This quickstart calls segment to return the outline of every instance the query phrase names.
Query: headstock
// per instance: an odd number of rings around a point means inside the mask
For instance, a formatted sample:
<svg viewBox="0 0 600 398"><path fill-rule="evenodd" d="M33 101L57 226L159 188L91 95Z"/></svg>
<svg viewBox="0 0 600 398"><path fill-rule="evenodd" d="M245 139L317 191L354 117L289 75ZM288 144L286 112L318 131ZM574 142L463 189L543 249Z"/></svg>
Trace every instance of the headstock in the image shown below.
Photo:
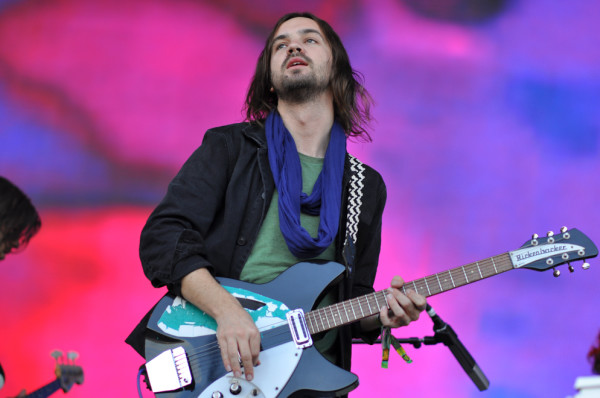
<svg viewBox="0 0 600 398"><path fill-rule="evenodd" d="M596 246L585 234L574 228L569 230L565 227L562 227L559 234L554 234L552 231L548 232L546 237L540 237L536 234L519 249L511 252L509 252L514 268L526 268L538 271L544 271L566 263L569 267L570 272L574 271L573 267L570 263L574 261L584 260L598 256L598 250ZM581 267L586 270L591 266L585 261ZM560 276L560 271L555 269L554 276Z"/></svg>
<svg viewBox="0 0 600 398"><path fill-rule="evenodd" d="M74 364L79 355L75 352L71 351L67 353L66 357L61 351L56 350L51 353L51 357L55 358L56 364L55 375L60 381L61 388L65 393L69 391L74 384L82 384L84 379L82 367Z"/></svg>

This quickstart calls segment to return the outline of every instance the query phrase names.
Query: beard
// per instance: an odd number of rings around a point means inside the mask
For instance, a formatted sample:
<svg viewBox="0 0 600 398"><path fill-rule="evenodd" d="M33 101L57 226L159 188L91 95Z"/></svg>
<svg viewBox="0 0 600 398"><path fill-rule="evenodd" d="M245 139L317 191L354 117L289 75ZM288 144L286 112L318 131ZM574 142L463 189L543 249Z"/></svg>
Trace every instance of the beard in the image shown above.
<svg viewBox="0 0 600 398"><path fill-rule="evenodd" d="M323 93L329 88L329 82L319 70L317 73L313 73L301 75L299 73L288 76L284 76L280 75L277 79L273 79L273 88L278 98L284 101L295 104L299 104L308 102L316 98Z"/></svg>

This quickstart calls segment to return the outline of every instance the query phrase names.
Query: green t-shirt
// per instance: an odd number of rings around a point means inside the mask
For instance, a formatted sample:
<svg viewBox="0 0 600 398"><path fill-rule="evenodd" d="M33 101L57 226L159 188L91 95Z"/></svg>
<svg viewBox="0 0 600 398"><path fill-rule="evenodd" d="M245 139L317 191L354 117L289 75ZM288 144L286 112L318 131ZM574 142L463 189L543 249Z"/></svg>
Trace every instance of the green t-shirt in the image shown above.
<svg viewBox="0 0 600 398"><path fill-rule="evenodd" d="M258 284L267 283L291 266L306 259L300 259L294 256L289 250L281 232L279 225L278 193L275 191L269 208L258 235L257 240L239 278L244 281ZM302 191L310 195L323 166L323 159L299 154L302 168ZM326 358L335 363L337 358L337 351L334 346L338 335L337 328L326 332L317 342L315 339L315 346ZM300 218L301 224L313 238L317 237L320 217L301 213ZM325 251L318 256L310 260L335 260L335 243L332 243ZM316 307L321 307L335 303L336 299L334 291L323 297Z"/></svg>

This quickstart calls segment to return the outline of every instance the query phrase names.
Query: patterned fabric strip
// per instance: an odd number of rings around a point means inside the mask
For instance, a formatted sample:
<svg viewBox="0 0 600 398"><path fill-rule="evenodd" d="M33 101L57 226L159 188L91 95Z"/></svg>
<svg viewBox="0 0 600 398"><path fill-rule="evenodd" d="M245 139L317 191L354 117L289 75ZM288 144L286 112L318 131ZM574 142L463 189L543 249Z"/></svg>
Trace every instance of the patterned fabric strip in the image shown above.
<svg viewBox="0 0 600 398"><path fill-rule="evenodd" d="M349 154L350 163L350 167L352 174L350 182L346 225L347 229L346 239L344 243L345 247L348 243L348 236L352 241L353 247L357 239L359 217L361 209L363 195L364 179L364 172L365 168L363 163L353 156Z"/></svg>

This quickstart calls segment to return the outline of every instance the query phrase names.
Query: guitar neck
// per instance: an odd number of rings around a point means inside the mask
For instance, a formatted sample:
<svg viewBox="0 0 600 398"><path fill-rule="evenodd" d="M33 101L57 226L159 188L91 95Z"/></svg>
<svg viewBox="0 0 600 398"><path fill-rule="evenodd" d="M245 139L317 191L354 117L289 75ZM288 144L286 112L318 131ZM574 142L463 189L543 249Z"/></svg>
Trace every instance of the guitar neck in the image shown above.
<svg viewBox="0 0 600 398"><path fill-rule="evenodd" d="M445 271L409 282L405 282L401 289L406 294L408 290L412 290L424 296L428 297L460 287L510 270L514 268L509 253L506 253ZM382 307L387 307L386 295L388 294L388 288L349 300L314 310L306 314L307 325L311 334L318 333L357 321L379 313Z"/></svg>
<svg viewBox="0 0 600 398"><path fill-rule="evenodd" d="M61 381L59 378L48 384L36 390L31 393L26 395L26 398L46 398L48 397L60 389L61 389Z"/></svg>

